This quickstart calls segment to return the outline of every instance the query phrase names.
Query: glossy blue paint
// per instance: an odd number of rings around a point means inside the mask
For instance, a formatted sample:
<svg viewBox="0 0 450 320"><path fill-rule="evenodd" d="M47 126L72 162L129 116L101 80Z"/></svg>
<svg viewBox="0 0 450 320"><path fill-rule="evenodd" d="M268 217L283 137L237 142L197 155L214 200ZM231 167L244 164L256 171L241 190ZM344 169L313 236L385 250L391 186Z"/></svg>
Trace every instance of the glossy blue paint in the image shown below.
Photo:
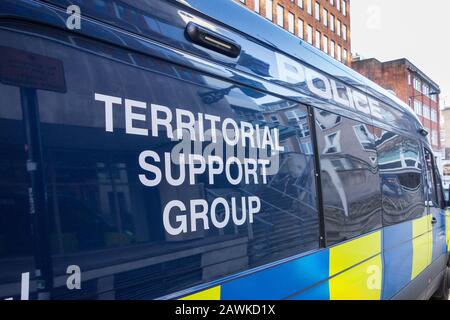
<svg viewBox="0 0 450 320"><path fill-rule="evenodd" d="M411 278L413 248L412 239L412 222L408 221L400 224L385 228L383 232L383 276L382 299L390 299L410 282Z"/></svg>
<svg viewBox="0 0 450 320"><path fill-rule="evenodd" d="M437 223L433 227L433 249L432 260L434 261L441 257L441 256L447 252L446 236L445 215L445 210L436 210L439 212L433 216L437 219Z"/></svg>
<svg viewBox="0 0 450 320"><path fill-rule="evenodd" d="M329 254L328 250L321 250L321 251L299 259L275 267L264 271L255 273L231 282L226 283L221 286L221 299L227 300L230 299L244 300L251 299L259 300L274 299L285 299L291 296L298 294L302 291L320 282L328 279L329 267ZM324 286L309 293L305 293L306 296L319 296L325 299L324 290Z"/></svg>
<svg viewBox="0 0 450 320"><path fill-rule="evenodd" d="M307 290L299 295L298 295L294 297L290 299L292 300L329 300L329 294L330 296L329 289L329 283L330 282L326 281L312 288Z"/></svg>
<svg viewBox="0 0 450 320"><path fill-rule="evenodd" d="M278 79L279 70L274 57L274 51L285 54L369 94L394 107L398 116L390 123L376 123L379 127L393 129L389 127L417 120L413 112L396 98L350 69L292 35L229 0L206 1L202 0L187 0L182 2L153 0L147 3L146 9L140 8L151 28L149 33L136 23L124 21L120 24L101 16L95 18L133 33L127 33L90 19L83 19L83 28L78 33L160 59L173 64L196 70L200 74L205 74L273 94L349 116L368 122L373 120L345 110L329 102L308 96L304 88L287 84ZM251 274L246 274L234 281L221 284L222 299L329 299L328 275L329 257L328 249ZM411 276L404 270L411 270L412 252L412 238L411 221L387 228L383 232L383 278L383 298L390 298L409 282ZM50 0L61 7L50 7L38 1L22 1L4 0L0 5L0 15L13 16L51 25L56 28L65 29L65 14L63 8L68 1ZM192 20L208 26L238 42L243 48L240 59L232 59L193 45L184 36L185 25ZM433 232L433 259L446 252L445 237L445 219L440 215L440 222ZM166 72L162 63L156 63L152 71L162 73ZM415 132L409 132L417 138L427 142ZM195 76L197 72L187 72L191 76ZM45 15L41 12L45 6ZM200 86L208 84L195 83ZM243 93L250 96L249 91ZM223 85L222 90L228 89Z"/></svg>

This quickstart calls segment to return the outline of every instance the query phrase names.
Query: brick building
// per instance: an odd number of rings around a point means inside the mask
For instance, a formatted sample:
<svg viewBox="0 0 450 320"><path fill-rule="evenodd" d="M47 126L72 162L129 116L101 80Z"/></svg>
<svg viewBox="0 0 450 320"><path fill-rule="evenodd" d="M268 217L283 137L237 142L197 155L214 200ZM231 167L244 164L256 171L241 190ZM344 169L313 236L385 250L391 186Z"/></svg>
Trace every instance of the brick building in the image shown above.
<svg viewBox="0 0 450 320"><path fill-rule="evenodd" d="M352 64L352 68L381 86L386 89L394 92L396 96L405 102L413 109L420 119L423 125L429 133L432 144L435 152L441 150L440 112L439 99L440 89L438 85L423 72L406 59L402 59L384 62L380 62L375 58L362 60L353 60Z"/></svg>
<svg viewBox="0 0 450 320"><path fill-rule="evenodd" d="M348 65L351 63L350 11L350 0L233 0L244 5L255 12L302 39L308 42L334 58Z"/></svg>

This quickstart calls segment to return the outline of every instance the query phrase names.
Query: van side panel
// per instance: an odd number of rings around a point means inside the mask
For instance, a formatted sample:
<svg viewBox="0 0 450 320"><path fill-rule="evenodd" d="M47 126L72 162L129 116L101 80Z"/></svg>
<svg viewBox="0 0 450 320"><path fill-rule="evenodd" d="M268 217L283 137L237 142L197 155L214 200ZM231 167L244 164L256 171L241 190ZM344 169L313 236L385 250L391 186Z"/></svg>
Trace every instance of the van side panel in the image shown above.
<svg viewBox="0 0 450 320"><path fill-rule="evenodd" d="M383 255L384 267L383 290L383 299L389 299L407 285L411 281L412 259L413 250L412 237L412 222L406 222L404 223L388 227L383 230Z"/></svg>

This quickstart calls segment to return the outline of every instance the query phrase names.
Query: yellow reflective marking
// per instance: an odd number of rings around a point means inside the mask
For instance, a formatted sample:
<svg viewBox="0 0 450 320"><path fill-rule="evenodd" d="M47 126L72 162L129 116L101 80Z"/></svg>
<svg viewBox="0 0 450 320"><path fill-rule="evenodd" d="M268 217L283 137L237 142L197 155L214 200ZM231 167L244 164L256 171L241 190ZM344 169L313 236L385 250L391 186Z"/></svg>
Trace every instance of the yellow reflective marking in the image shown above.
<svg viewBox="0 0 450 320"><path fill-rule="evenodd" d="M426 267L431 264L432 258L432 249L433 235L431 231L431 223L432 215L428 215L418 219L412 221L413 231L413 254L412 265L411 280L415 279Z"/></svg>
<svg viewBox="0 0 450 320"><path fill-rule="evenodd" d="M450 246L450 210L447 210L446 212L446 216L445 220L446 224L446 234L447 246L447 250L449 250Z"/></svg>
<svg viewBox="0 0 450 320"><path fill-rule="evenodd" d="M329 273L330 277L347 269L369 258L381 253L381 230L371 234L345 243L334 247L330 248L330 268Z"/></svg>
<svg viewBox="0 0 450 320"><path fill-rule="evenodd" d="M220 300L220 286L218 286L193 294L182 298L179 300Z"/></svg>
<svg viewBox="0 0 450 320"><path fill-rule="evenodd" d="M381 254L348 270L330 279L329 281L330 299L333 300L381 300L382 274L382 260Z"/></svg>

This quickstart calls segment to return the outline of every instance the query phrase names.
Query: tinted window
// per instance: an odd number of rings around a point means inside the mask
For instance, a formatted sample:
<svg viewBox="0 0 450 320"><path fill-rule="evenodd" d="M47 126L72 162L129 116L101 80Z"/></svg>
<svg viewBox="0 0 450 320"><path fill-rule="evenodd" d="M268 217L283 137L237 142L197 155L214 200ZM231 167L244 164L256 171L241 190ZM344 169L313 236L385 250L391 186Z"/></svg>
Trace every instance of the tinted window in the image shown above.
<svg viewBox="0 0 450 320"><path fill-rule="evenodd" d="M383 211L384 211L383 220L384 224L388 226L404 221L420 217L425 213L424 198L424 191L422 179L422 169L421 156L419 144L415 141L387 131L379 130L377 136L377 140L378 160L381 178Z"/></svg>
<svg viewBox="0 0 450 320"><path fill-rule="evenodd" d="M68 265L78 265L87 277L83 278L82 290L70 292L63 287L57 288L55 298L155 298L319 247L319 225L316 205L315 172L307 109L303 106L247 89L154 59L92 42L88 46L95 54L84 51L85 41L74 35L59 34L59 39L67 45L2 30L2 44L59 59L64 65L67 93L38 91L46 175L53 264L57 277L63 277ZM189 110L196 118L201 114L221 118L215 123L218 129L226 119L236 121L243 131L243 121L247 124L246 130L259 128L270 132L254 144L270 140L267 149L271 166L253 165L264 150L251 146L249 137L245 148L232 148L219 136L216 143L209 141L193 144L190 130L181 131L187 137L187 145L169 137L171 130L162 125L153 130L151 118L158 105L173 116L171 123L175 124L179 110ZM246 172L248 176L234 182L222 171L211 179L210 168L192 176L193 166L201 166L201 162L175 155L219 156L222 161L230 159L228 151L250 161L246 170L244 162L230 162L228 175L235 178ZM95 92L123 99L113 105L110 131L105 101L96 100ZM147 130L147 135L133 134L127 129L125 99L135 105L132 111L136 118L131 121L134 133ZM4 105L17 105L17 91L0 85ZM157 168L162 173L160 183L150 186L149 180L155 181ZM203 117L205 132L213 126ZM276 152L276 139L285 151ZM172 201L178 201L172 209L165 210ZM18 183L20 178L12 176L11 183ZM249 209L256 210L250 218Z"/></svg>
<svg viewBox="0 0 450 320"><path fill-rule="evenodd" d="M20 93L18 88L0 84L0 94L2 98L0 102L0 300L12 297L16 300L21 294L21 273L30 273L32 280L34 273L34 264L32 248L31 225L30 213L28 201L28 178L26 168L25 138L20 99Z"/></svg>
<svg viewBox="0 0 450 320"><path fill-rule="evenodd" d="M441 175L440 175L436 161L436 158L435 158L433 163L434 167L434 173L436 184L436 189L439 207L441 208L445 208L443 187L442 184Z"/></svg>
<svg viewBox="0 0 450 320"><path fill-rule="evenodd" d="M326 111L316 111L316 129L320 162L325 224L327 241L329 245L364 234L381 227L380 191L377 162L377 157L372 126L357 122Z"/></svg>
<svg viewBox="0 0 450 320"><path fill-rule="evenodd" d="M434 168L434 161L433 154L425 148L425 156L426 164L427 172L426 170L427 191L428 189L427 200L431 202L432 206L436 207L440 207L440 203L438 197L438 191L436 187L437 176L436 176Z"/></svg>

